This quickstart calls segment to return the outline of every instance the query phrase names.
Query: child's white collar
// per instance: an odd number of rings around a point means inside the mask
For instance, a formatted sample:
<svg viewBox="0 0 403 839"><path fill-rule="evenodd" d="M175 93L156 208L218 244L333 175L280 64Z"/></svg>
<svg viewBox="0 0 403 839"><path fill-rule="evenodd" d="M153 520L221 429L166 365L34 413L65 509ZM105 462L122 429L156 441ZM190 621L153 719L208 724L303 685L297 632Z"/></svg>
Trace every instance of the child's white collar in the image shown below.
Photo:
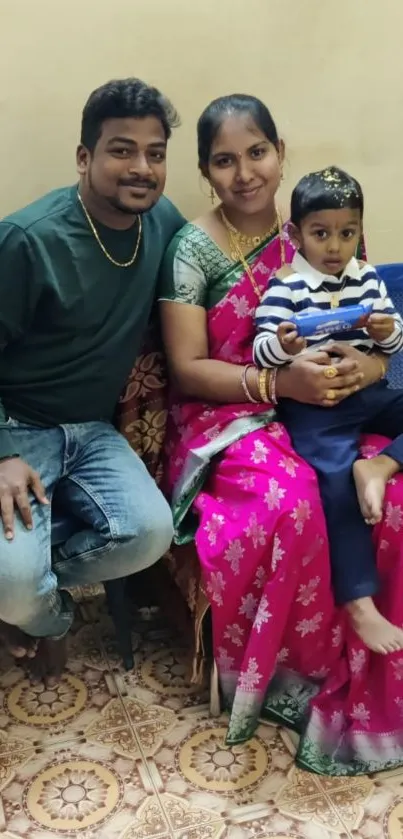
<svg viewBox="0 0 403 839"><path fill-rule="evenodd" d="M323 274L310 265L298 250L294 256L292 262L292 267L296 273L300 274L305 280L309 288L314 291L318 289L326 281L338 279L341 281L347 276L352 279L360 280L360 272L359 263L354 256L347 264L340 278L336 278L333 274Z"/></svg>

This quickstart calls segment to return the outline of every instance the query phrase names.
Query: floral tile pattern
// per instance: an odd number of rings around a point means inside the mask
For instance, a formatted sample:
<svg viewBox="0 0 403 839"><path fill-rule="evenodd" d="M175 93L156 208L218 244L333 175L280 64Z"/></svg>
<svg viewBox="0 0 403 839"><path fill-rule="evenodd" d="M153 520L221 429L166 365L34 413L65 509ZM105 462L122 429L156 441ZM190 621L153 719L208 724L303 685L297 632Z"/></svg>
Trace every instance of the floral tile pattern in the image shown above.
<svg viewBox="0 0 403 839"><path fill-rule="evenodd" d="M112 749L105 747L94 747L84 741L78 748L69 746L56 752L51 748L42 752L16 771L13 781L2 792L3 807L7 829L12 835L26 839L40 839L59 836L81 836L85 839L117 839L130 828L143 801L153 801L161 823L165 823L165 818L157 797L145 787L133 761L123 759L113 754Z"/></svg>
<svg viewBox="0 0 403 839"><path fill-rule="evenodd" d="M70 639L68 667L59 684L50 690L41 683L32 684L21 669L11 662L9 669L0 670L0 732L23 743L25 748L44 746L82 737L86 727L102 709L108 705L112 696L117 695L117 689L106 660L103 656L96 632L96 627L84 626ZM119 719L117 723L113 718L109 718L109 723L112 727L124 723ZM0 736L0 756L5 748L5 742Z"/></svg>
<svg viewBox="0 0 403 839"><path fill-rule="evenodd" d="M357 828L363 820L363 807L373 790L373 783L367 778L321 778L302 771L293 767L286 784L276 797L276 802L281 814L293 816L297 815L298 819L322 827L328 827L336 832L342 833L346 827L350 830Z"/></svg>
<svg viewBox="0 0 403 839"><path fill-rule="evenodd" d="M158 610L146 608L133 612L134 671L126 673L120 664L112 627L104 605L89 601L81 609L84 622L77 622L71 635L68 668L58 687L47 690L40 684L32 685L11 659L0 650L0 835L6 839L175 839L403 839L403 770L361 778L326 778L305 773L293 764L299 738L275 726L262 723L248 744L230 747L225 744L226 717L210 718L207 685L192 685L189 653L184 640L163 622Z"/></svg>

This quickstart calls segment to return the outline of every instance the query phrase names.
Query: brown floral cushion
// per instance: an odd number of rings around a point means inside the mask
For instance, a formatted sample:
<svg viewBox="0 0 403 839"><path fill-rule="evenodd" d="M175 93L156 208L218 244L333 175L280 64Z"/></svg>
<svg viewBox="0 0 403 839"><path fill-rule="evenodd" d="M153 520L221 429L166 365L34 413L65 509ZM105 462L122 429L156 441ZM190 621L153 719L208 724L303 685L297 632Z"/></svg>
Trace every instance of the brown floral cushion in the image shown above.
<svg viewBox="0 0 403 839"><path fill-rule="evenodd" d="M136 363L118 405L116 416L116 425L142 459L157 483L161 483L162 473L162 455L167 415L167 375L158 317L155 312L151 320L143 350ZM165 558L164 562L194 616L198 610L200 581L200 568L194 547L193 545L173 549Z"/></svg>
<svg viewBox="0 0 403 839"><path fill-rule="evenodd" d="M150 473L159 484L161 479L162 469L162 451L165 433L167 414L167 385L166 368L162 348L159 344L159 331L157 318L152 319L142 354L138 358L117 408L116 425L136 452L142 458Z"/></svg>

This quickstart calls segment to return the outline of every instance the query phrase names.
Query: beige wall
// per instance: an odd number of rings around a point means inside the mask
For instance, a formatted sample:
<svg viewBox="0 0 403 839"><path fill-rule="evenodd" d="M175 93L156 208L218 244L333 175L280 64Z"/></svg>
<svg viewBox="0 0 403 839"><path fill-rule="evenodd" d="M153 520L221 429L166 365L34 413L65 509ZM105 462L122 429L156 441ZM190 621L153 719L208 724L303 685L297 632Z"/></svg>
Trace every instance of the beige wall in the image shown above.
<svg viewBox="0 0 403 839"><path fill-rule="evenodd" d="M334 162L347 168L364 183L367 202L366 225L371 260L403 260L401 233L403 186L403 0L114 0L0 0L0 214L7 213L51 188L71 182L75 177L74 156L82 105L91 89L112 77L137 75L160 86L174 101L182 115L183 127L176 132L170 149L168 193L190 217L206 206L196 168L195 123L200 110L215 96L236 91L255 93L270 105L288 146L283 204L298 176L312 168Z"/></svg>

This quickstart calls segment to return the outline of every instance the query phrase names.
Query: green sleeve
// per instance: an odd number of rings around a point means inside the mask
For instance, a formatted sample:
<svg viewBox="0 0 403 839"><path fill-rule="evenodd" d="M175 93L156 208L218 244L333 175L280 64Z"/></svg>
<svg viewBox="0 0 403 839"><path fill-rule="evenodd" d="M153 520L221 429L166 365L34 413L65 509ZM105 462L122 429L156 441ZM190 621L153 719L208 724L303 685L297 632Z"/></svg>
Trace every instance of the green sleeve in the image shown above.
<svg viewBox="0 0 403 839"><path fill-rule="evenodd" d="M22 338L32 319L38 298L37 287L33 274L30 247L25 231L13 224L5 221L0 223L0 353L11 343ZM3 426L7 419L6 413L1 398L1 384L0 387L0 459L9 456L19 454L13 439L11 431Z"/></svg>
<svg viewBox="0 0 403 839"><path fill-rule="evenodd" d="M160 273L158 289L158 300L163 301L169 301L201 306L206 306L207 288L207 280L202 265L203 261L199 243L192 233L192 228L188 225L177 234L169 245L165 254Z"/></svg>

